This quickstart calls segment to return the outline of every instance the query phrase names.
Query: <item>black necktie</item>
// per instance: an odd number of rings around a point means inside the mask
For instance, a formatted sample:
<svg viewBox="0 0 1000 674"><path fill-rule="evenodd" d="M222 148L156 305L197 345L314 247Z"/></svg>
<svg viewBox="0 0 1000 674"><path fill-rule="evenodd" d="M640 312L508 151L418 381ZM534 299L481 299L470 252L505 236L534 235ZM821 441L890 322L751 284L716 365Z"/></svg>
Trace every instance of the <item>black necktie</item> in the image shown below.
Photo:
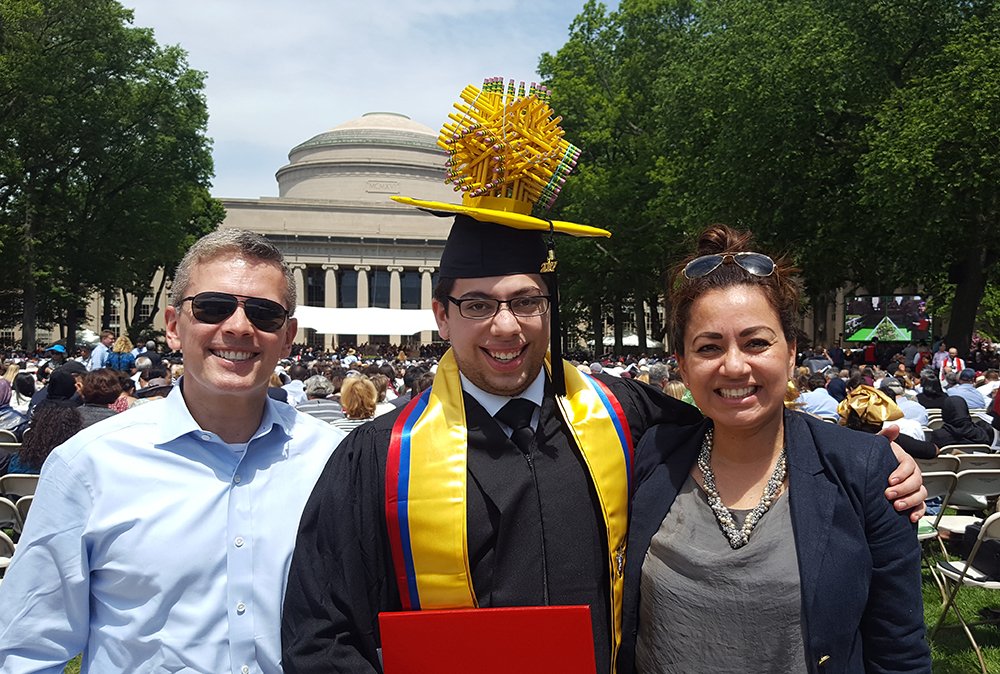
<svg viewBox="0 0 1000 674"><path fill-rule="evenodd" d="M514 398L507 403L496 413L495 418L512 428L511 439L524 454L529 454L534 432L531 426L531 419L537 405L529 400L521 398Z"/></svg>

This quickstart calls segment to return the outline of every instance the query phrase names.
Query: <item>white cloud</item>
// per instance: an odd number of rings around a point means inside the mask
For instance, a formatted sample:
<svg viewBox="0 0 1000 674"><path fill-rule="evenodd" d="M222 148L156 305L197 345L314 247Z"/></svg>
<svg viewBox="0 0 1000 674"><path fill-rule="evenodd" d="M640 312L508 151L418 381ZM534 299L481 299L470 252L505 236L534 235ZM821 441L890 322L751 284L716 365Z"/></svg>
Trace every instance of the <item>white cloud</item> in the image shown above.
<svg viewBox="0 0 1000 674"><path fill-rule="evenodd" d="M566 40L570 23L582 8L583 0L496 0L490 3L435 0L371 0L360 2L293 0L281 3L263 0L123 0L126 6L134 9L136 26L152 27L160 44L178 44L188 52L190 66L207 72L206 94L210 111L209 134L214 140L215 176L213 195L227 197L276 196L275 171L287 162L287 152L297 144L332 127L371 111L396 111L437 130L463 87L493 75L529 81L537 78L537 61L542 52L557 50Z"/></svg>

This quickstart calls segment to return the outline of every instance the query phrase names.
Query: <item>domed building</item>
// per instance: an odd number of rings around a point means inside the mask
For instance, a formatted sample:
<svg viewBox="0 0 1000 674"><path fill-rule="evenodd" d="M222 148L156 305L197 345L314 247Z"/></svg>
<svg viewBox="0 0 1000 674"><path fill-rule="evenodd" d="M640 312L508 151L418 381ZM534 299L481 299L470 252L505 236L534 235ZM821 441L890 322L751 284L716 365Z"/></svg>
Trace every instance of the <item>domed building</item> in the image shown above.
<svg viewBox="0 0 1000 674"><path fill-rule="evenodd" d="M344 123L303 142L290 150L288 164L277 170L278 196L255 199L221 199L227 214L222 226L252 230L261 233L280 247L297 278L299 305L334 308L357 308L430 309L432 289L451 218L439 218L389 200L393 194L453 202L457 196L444 182L446 153L437 146L437 132L400 114L375 112ZM296 339L328 348L340 344L429 342L433 333L423 331L419 336L350 334L348 325L339 335L318 335L307 330Z"/></svg>

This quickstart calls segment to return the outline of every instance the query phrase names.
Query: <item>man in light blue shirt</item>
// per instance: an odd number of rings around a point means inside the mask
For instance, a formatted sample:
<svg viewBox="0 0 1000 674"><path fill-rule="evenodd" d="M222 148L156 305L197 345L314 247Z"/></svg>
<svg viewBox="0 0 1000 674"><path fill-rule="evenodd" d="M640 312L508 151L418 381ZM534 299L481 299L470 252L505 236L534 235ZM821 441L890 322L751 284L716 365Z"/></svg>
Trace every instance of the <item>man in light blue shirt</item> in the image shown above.
<svg viewBox="0 0 1000 674"><path fill-rule="evenodd" d="M803 404L802 411L812 414L820 418L835 421L839 420L838 403L825 389L826 379L822 373L816 372L809 376L807 383L811 390L801 394L799 400Z"/></svg>
<svg viewBox="0 0 1000 674"><path fill-rule="evenodd" d="M104 367L110 352L110 348L115 340L115 335L111 330L106 330L101 333L99 342L91 352L90 357L87 362L87 368L89 372Z"/></svg>
<svg viewBox="0 0 1000 674"><path fill-rule="evenodd" d="M172 305L166 310L168 344L184 353L185 375L169 396L92 425L55 450L45 464L29 520L0 591L0 672L62 672L66 662L82 651L84 672L184 671L280 674L280 610L298 521L311 487L344 433L316 419L266 398L268 379L279 358L288 354L295 335L294 281L278 250L257 234L224 229L202 239L189 251L174 277Z"/></svg>
<svg viewBox="0 0 1000 674"><path fill-rule="evenodd" d="M975 375L975 371L970 368L965 368L959 374L957 384L947 389L948 395L962 397L967 403L970 410L977 409L985 409L987 406L986 398L974 387Z"/></svg>

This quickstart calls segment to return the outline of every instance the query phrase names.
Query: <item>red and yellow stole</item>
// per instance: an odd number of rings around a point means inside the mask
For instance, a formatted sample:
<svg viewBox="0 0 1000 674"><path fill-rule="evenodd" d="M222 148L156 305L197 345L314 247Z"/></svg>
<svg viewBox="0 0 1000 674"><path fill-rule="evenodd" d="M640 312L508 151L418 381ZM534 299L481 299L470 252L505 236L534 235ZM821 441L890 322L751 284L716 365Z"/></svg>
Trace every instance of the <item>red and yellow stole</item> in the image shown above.
<svg viewBox="0 0 1000 674"><path fill-rule="evenodd" d="M450 349L440 361L433 386L408 404L395 423L391 437L386 470L386 516L397 583L404 610L477 607L468 557L466 496L468 437L458 366ZM627 421L619 402L605 384L567 364L565 369L566 397L556 397L557 405L590 472L607 531L613 638L612 662L620 644L623 575L634 447Z"/></svg>

